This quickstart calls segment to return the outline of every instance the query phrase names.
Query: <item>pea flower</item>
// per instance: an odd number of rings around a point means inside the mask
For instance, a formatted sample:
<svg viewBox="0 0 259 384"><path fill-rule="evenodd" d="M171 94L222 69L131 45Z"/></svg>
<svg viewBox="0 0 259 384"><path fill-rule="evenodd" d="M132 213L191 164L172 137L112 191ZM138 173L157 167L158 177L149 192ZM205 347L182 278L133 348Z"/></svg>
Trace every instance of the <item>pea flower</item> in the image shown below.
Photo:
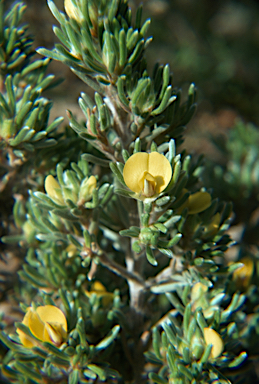
<svg viewBox="0 0 259 384"><path fill-rule="evenodd" d="M249 286L254 270L254 263L252 259L247 256L238 261L244 264L233 272L233 279L236 283L238 287L238 288L245 289Z"/></svg>
<svg viewBox="0 0 259 384"><path fill-rule="evenodd" d="M56 179L51 175L48 175L45 180L44 186L45 188L45 190L49 197L58 204L63 205L65 205L64 199L62 195L62 191L60 186Z"/></svg>
<svg viewBox="0 0 259 384"><path fill-rule="evenodd" d="M97 281L95 281L92 285L91 289L90 291L86 291L86 295L90 298L94 293L97 297L100 297L102 302L103 306L106 307L113 301L114 295L113 293L107 291L103 284L101 282Z"/></svg>
<svg viewBox="0 0 259 384"><path fill-rule="evenodd" d="M205 343L208 345L210 345L211 343L212 347L210 357L212 358L216 358L220 356L223 351L224 347L224 345L223 341L221 337L214 329L207 327L205 328L204 329L204 335Z"/></svg>
<svg viewBox="0 0 259 384"><path fill-rule="evenodd" d="M188 215L195 214L202 212L208 208L211 204L211 196L208 192L202 191L198 191L198 192L191 194L183 205L178 208L178 212L182 212L184 208L188 207Z"/></svg>
<svg viewBox="0 0 259 384"><path fill-rule="evenodd" d="M205 227L204 233L206 237L215 235L219 228L220 223L221 219L221 216L219 212L213 216L208 224Z"/></svg>
<svg viewBox="0 0 259 384"><path fill-rule="evenodd" d="M40 306L35 309L31 307L28 308L23 320L22 323L28 327L31 332L39 341L48 342L57 346L60 346L67 336L67 323L66 318L62 311L58 308L49 304L44 306ZM17 332L20 338L21 343L27 348L31 348L37 345L37 341L33 338L28 336L24 332L17 328Z"/></svg>
<svg viewBox="0 0 259 384"><path fill-rule="evenodd" d="M188 201L188 210L189 214L193 214L202 212L203 211L208 208L211 204L211 195L207 192L199 191L189 196Z"/></svg>
<svg viewBox="0 0 259 384"><path fill-rule="evenodd" d="M129 189L136 193L140 199L154 197L161 193L165 189L169 183L171 179L172 175L172 168L169 162L165 156L157 152L146 153L144 152L139 152L134 154L126 161L123 172L123 177L125 182Z"/></svg>

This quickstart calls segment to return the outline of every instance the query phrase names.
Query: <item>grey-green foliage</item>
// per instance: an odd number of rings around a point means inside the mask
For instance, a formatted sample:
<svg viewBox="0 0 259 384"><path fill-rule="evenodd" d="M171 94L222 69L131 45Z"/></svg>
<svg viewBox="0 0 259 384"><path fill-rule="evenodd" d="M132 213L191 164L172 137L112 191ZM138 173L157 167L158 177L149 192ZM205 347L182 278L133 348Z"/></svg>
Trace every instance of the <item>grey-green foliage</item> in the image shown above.
<svg viewBox="0 0 259 384"><path fill-rule="evenodd" d="M48 134L54 130L62 120L58 119L48 126L48 116L51 106L51 102L42 96L42 92L54 84L54 76L50 75L46 76L46 71L49 60L45 59L32 62L31 58L34 54L32 47L32 40L27 31L27 27L21 24L21 19L26 8L23 3L17 3L5 16L4 3L5 2L1 1L1 29L0 33L1 39L1 57L0 61L1 75L1 98L0 102L1 112L1 129L2 147L8 145L17 149L23 148L30 150L55 144L54 140L48 138Z"/></svg>
<svg viewBox="0 0 259 384"><path fill-rule="evenodd" d="M71 126L82 138L92 141L92 145L101 146L104 153L111 159L115 147L119 153L135 139L141 137L142 150L148 148L153 140L159 144L172 137L180 141L185 124L190 120L194 112L196 91L194 85L191 85L187 102L181 104L181 91L173 87L169 65L155 65L152 76L148 75L145 57L145 50L151 38L144 38L150 21L141 22L142 9L138 8L135 21L126 1L113 1L110 9L107 3L97 2L89 3L86 7L83 2L79 12L85 21L72 19L68 21L64 13L58 11L53 1L49 0L49 6L54 16L60 24L60 28L55 27L54 31L62 44L57 44L52 52L42 48L37 52L67 64L77 75L97 92L93 101L83 93L78 102L87 119L86 125L77 123L71 114Z"/></svg>
<svg viewBox="0 0 259 384"><path fill-rule="evenodd" d="M189 286L184 289L178 289L177 293L166 293L167 297L172 303L176 309L169 317L162 322L160 326L153 329L153 351L147 353L147 359L158 367L157 373L152 372L149 376L152 381L157 384L170 382L185 383L201 383L216 382L229 383L228 378L221 372L228 368L233 368L238 366L247 358L247 354L243 352L236 356L234 350L239 347L238 334L238 325L233 321L235 317L234 313L241 308L246 298L242 295L235 294L230 302L224 293L215 289L211 299L207 293L198 298L189 297L190 291ZM211 355L212 345L206 343L203 336L204 329L212 326L224 337L224 351L221 356L213 357ZM228 301L228 307L222 308L223 300ZM226 320L228 320L228 324L226 327Z"/></svg>
<svg viewBox="0 0 259 384"><path fill-rule="evenodd" d="M196 160L179 148L184 130L195 109L196 88L190 85L186 102L182 103L180 90L174 87L169 66L157 64L150 76L145 57L145 49L151 40L146 34L150 21L141 22L142 8L138 9L134 19L126 0L97 1L72 0L71 4L78 7L78 17L71 17L59 11L53 1L47 3L60 26L53 29L60 42L52 51L41 48L40 53L65 64L95 91L93 98L82 92L78 102L85 116L85 121L80 121L68 110L70 125L83 143L74 161L71 151L63 152L75 143L66 130L60 135L52 134L60 119L48 125L49 102L40 93L52 83L52 76L45 77L44 72L48 59L25 64L19 72L5 74L2 102L4 134L3 147L13 150L14 154L21 157L39 147L55 144L52 152L45 152L46 162L54 155L45 184L45 191L32 189L28 200L17 199L14 205L14 220L21 233L2 237L4 243L17 244L26 249L26 257L19 274L21 281L21 310L49 304L61 307L68 321L67 339L59 347L50 343L38 341L37 347L27 348L21 344L17 334L1 332L1 340L10 350L3 359L2 372L16 383L38 383L56 380L62 383L107 382L152 382L203 383L221 378L223 369L239 366L246 357L241 342L236 346L232 339L238 339L245 317L241 309L246 297L228 292L227 280L239 265L228 265L224 257L232 239L226 233L231 220L231 205L212 198L210 190L205 190L200 179L202 158ZM160 194L149 199L140 199L126 186L123 175L124 165L131 155L142 151L156 151L165 156L172 168L172 179ZM214 328L223 339L224 351L214 361L210 360L211 345L204 346L203 327ZM206 292L199 303L195 304L191 293L196 284L202 284ZM191 209L191 202L196 193L208 202L197 209ZM110 292L91 290L91 280L100 280ZM29 326L19 322L16 327L32 338ZM21 81L27 81L25 89L20 87ZM64 141L62 156L57 154ZM43 169L40 186L47 172ZM13 12L10 20L17 20ZM195 343L191 338L197 332ZM159 336L161 324L164 331Z"/></svg>
<svg viewBox="0 0 259 384"><path fill-rule="evenodd" d="M53 75L46 75L49 59L31 60L35 53L32 48L32 40L27 30L27 26L23 24L21 20L26 7L23 3L18 2L6 13L4 1L0 1L0 8L0 88L0 124L1 172L3 176L1 184L1 191L10 188L14 192L21 193L21 185L25 184L25 180L32 170L32 166L28 166L28 159L34 159L37 163L41 157L41 168L43 165L43 157L51 147L57 144L57 139L60 135L55 132L64 118L56 118L52 123L48 123L49 113L53 103L42 95L44 91L57 84ZM36 180L35 173L31 178L41 185L42 179ZM46 162L46 170L50 166ZM14 182L15 175L17 180Z"/></svg>

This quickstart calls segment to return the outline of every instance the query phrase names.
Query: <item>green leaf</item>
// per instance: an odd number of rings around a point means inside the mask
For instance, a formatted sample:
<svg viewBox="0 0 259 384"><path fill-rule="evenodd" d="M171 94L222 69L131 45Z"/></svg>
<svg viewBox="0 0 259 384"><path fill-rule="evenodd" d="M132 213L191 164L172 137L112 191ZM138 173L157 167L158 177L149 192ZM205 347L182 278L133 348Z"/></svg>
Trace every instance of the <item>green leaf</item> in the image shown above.
<svg viewBox="0 0 259 384"><path fill-rule="evenodd" d="M118 334L120 330L120 326L119 325L115 325L117 326L114 326L108 335L100 342L95 346L95 350L99 351L100 350L105 349L114 341Z"/></svg>
<svg viewBox="0 0 259 384"><path fill-rule="evenodd" d="M242 352L238 355L240 356L235 357L233 361L228 364L228 367L231 368L235 368L242 364L247 358L248 356L246 352Z"/></svg>
<svg viewBox="0 0 259 384"><path fill-rule="evenodd" d="M15 368L26 377L29 378L34 381L35 379L38 383L39 382L42 380L42 375L34 371L33 368L35 368L35 370L39 370L35 367L34 367L30 364L27 365L22 363L18 361L16 361L15 364Z"/></svg>
<svg viewBox="0 0 259 384"><path fill-rule="evenodd" d="M88 364L87 366L89 370L93 371L98 377L99 375L99 377L101 381L105 381L106 379L106 373L104 369L94 364Z"/></svg>
<svg viewBox="0 0 259 384"><path fill-rule="evenodd" d="M51 353L55 356L59 358L64 361L64 362L67 366L67 362L69 365L70 360L70 356L68 355L63 351L54 345L50 343L46 342L42 342L42 345Z"/></svg>
<svg viewBox="0 0 259 384"><path fill-rule="evenodd" d="M119 181L120 183L126 186L126 184L125 184L123 176L119 168L119 164L118 162L116 163L111 162L110 165L110 167L112 171Z"/></svg>
<svg viewBox="0 0 259 384"><path fill-rule="evenodd" d="M122 230L118 233L122 236L133 237L138 237L140 233L140 228L138 227L132 226L128 229Z"/></svg>
<svg viewBox="0 0 259 384"><path fill-rule="evenodd" d="M68 384L78 384L79 380L79 370L77 369L73 369L73 370L69 375Z"/></svg>
<svg viewBox="0 0 259 384"><path fill-rule="evenodd" d="M151 265L152 264L153 266L157 266L158 263L153 254L151 247L147 245L146 248L146 255L147 259Z"/></svg>
<svg viewBox="0 0 259 384"><path fill-rule="evenodd" d="M153 372L150 372L148 376L150 380L152 380L154 383L159 384L168 384L168 380L163 379L162 377Z"/></svg>

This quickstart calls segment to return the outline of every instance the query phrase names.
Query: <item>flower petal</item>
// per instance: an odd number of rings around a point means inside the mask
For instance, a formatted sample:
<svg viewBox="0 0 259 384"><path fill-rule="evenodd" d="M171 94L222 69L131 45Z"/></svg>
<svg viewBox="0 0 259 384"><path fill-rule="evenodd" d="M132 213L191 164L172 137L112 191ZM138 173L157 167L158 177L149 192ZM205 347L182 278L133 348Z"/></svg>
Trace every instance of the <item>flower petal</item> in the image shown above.
<svg viewBox="0 0 259 384"><path fill-rule="evenodd" d="M37 345L37 342L32 338L25 334L22 330L18 329L17 328L17 332L19 336L20 340L24 347L31 348ZM32 307L28 308L26 313L22 322L23 324L29 327L29 320L30 312L32 311Z"/></svg>
<svg viewBox="0 0 259 384"><path fill-rule="evenodd" d="M141 188L139 184L139 181L145 171L148 171L148 164L149 154L144 152L139 152L135 154L134 154L129 158L125 164L123 172L123 177L125 182L129 189L136 193L142 193Z"/></svg>
<svg viewBox="0 0 259 384"><path fill-rule="evenodd" d="M65 316L63 312L58 308L54 306L50 305L45 305L47 306L42 306L38 307L36 311L40 318L42 322L47 323L56 323L60 324L65 331L67 331L67 321Z"/></svg>
<svg viewBox="0 0 259 384"><path fill-rule="evenodd" d="M156 193L158 194L160 193L166 188L170 181L172 176L172 168L170 163L165 156L157 152L152 152L149 154L148 171L155 179L157 184L156 185Z"/></svg>
<svg viewBox="0 0 259 384"><path fill-rule="evenodd" d="M224 347L224 345L223 341L221 337L214 329L210 328L204 328L204 338L207 345L211 344L212 346L211 355L209 355L213 358L216 358L220 356L223 351Z"/></svg>
<svg viewBox="0 0 259 384"><path fill-rule="evenodd" d="M211 204L211 196L208 192L204 192L200 191L189 196L188 201L187 199L188 213L190 214L194 214L199 213L207 209Z"/></svg>
<svg viewBox="0 0 259 384"><path fill-rule="evenodd" d="M28 325L31 332L35 337L42 341L50 341L50 339L46 339L44 335L45 326L44 322L40 319L40 317L36 311L32 310L29 312L28 319Z"/></svg>

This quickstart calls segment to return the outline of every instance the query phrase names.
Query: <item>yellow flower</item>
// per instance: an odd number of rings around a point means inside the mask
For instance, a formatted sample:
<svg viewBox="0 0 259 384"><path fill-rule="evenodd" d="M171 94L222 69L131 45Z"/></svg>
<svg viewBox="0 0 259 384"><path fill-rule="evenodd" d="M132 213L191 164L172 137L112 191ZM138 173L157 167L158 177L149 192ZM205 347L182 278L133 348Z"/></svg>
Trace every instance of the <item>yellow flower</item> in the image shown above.
<svg viewBox="0 0 259 384"><path fill-rule="evenodd" d="M56 180L52 175L48 175L45 180L44 186L45 188L45 190L49 197L53 200L58 204L63 205L65 205L64 198L63 200L62 192L61 188L59 184Z"/></svg>
<svg viewBox="0 0 259 384"><path fill-rule="evenodd" d="M60 346L62 342L66 339L67 335L67 323L66 318L62 311L58 308L49 304L44 306L38 306L35 311L32 307L28 308L23 320L22 323L27 326L33 335L39 340L44 342L48 342L57 346ZM37 341L34 339L28 336L22 331L20 329L16 329L18 334L21 342L25 347L30 348L37 345Z"/></svg>
<svg viewBox="0 0 259 384"><path fill-rule="evenodd" d="M239 261L244 264L233 272L233 279L236 283L239 288L243 288L246 289L249 285L252 276L254 271L254 264L253 260L249 257L244 257Z"/></svg>
<svg viewBox="0 0 259 384"><path fill-rule="evenodd" d="M79 23L81 23L83 19L83 17L80 11L79 12L79 8L75 6L71 0L65 0L64 3L64 7L66 12L69 17L69 18L74 19Z"/></svg>
<svg viewBox="0 0 259 384"><path fill-rule="evenodd" d="M213 236L218 231L221 219L221 216L219 212L212 217L210 222L205 227L204 234L206 237L211 236Z"/></svg>
<svg viewBox="0 0 259 384"><path fill-rule="evenodd" d="M141 197L148 198L153 197L159 194L166 188L170 181L172 176L172 168L169 162L165 156L157 152L146 153L144 152L139 152L134 154L129 158L125 164L124 168L123 173L124 180L129 189L136 193Z"/></svg>
<svg viewBox="0 0 259 384"><path fill-rule="evenodd" d="M192 307L193 311L200 307L203 309L207 307L208 305L206 294L209 288L200 282L198 282L192 287L191 294L191 300L193 304Z"/></svg>
<svg viewBox="0 0 259 384"><path fill-rule="evenodd" d="M212 358L216 358L220 356L223 351L224 347L224 345L223 341L221 337L214 329L205 327L207 328L204 328L204 336L205 342L208 346L209 345L211 344L212 346L210 357Z"/></svg>
<svg viewBox="0 0 259 384"><path fill-rule="evenodd" d="M90 292L88 291L86 291L86 295L90 298L92 294L95 294L96 296L101 298L103 306L105 307L109 305L113 300L114 296L114 294L110 292L108 292L101 282L97 281L95 281L92 285Z"/></svg>
<svg viewBox="0 0 259 384"><path fill-rule="evenodd" d="M194 214L199 213L207 209L211 204L211 196L208 192L200 191L190 195L187 200L183 205L178 208L178 212L182 212L184 208L188 207L188 214ZM183 191L186 192L186 190Z"/></svg>

